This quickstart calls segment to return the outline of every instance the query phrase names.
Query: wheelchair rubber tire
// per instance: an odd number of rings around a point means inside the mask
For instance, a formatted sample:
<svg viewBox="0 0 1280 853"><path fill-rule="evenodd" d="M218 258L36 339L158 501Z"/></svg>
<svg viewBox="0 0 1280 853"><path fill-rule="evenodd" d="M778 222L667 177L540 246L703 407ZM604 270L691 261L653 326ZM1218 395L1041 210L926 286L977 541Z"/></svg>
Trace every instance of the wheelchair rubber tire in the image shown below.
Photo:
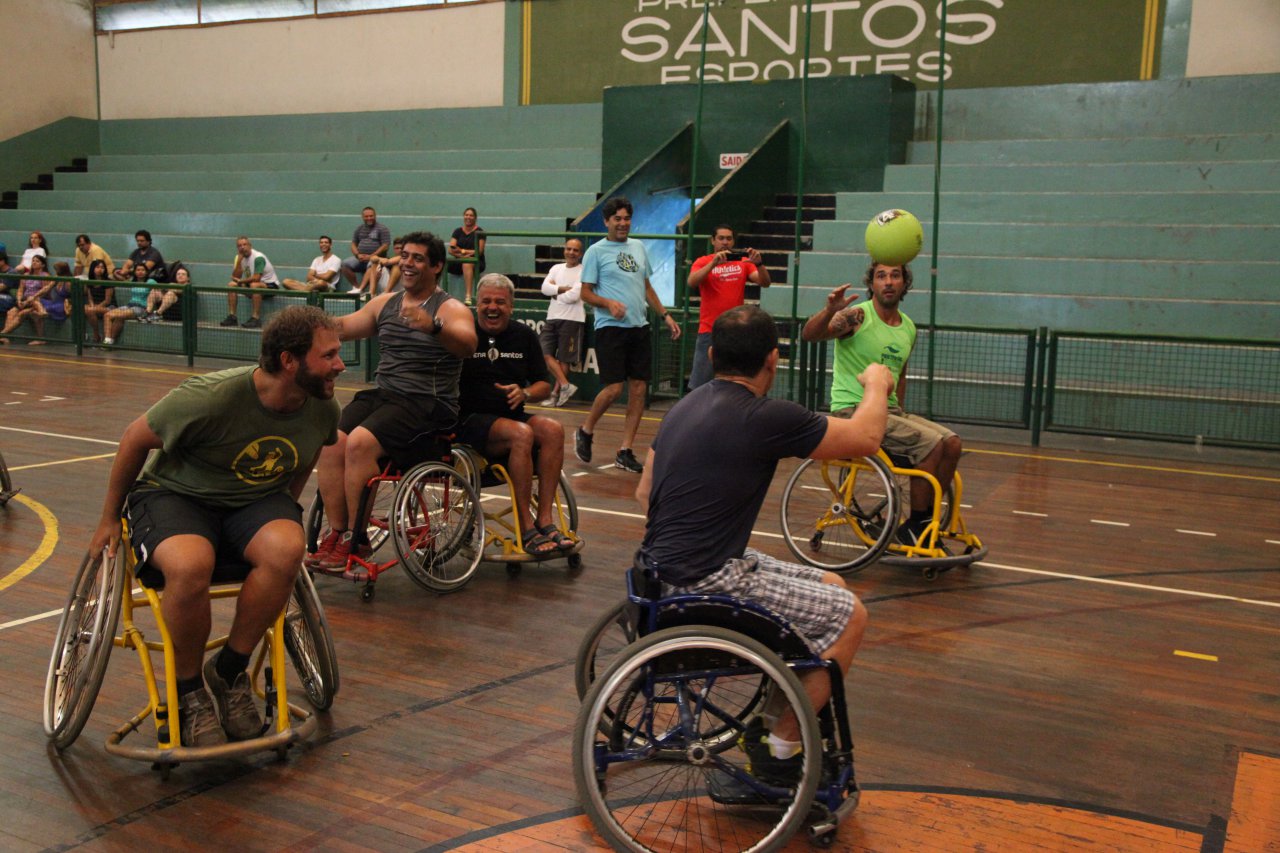
<svg viewBox="0 0 1280 853"><path fill-rule="evenodd" d="M600 615L587 631L579 646L575 660L574 676L578 699L582 699L598 676L604 672L622 650L638 638L638 608L626 598Z"/></svg>
<svg viewBox="0 0 1280 853"><path fill-rule="evenodd" d="M310 703L319 712L330 708L339 688L340 681L336 654L323 608L309 573L303 571L298 574L293 591L286 606L284 637L285 647Z"/></svg>
<svg viewBox="0 0 1280 853"><path fill-rule="evenodd" d="M843 573L854 573L875 562L887 548L896 532L899 513L899 495L889 469L876 457L865 457L851 466L847 460L805 460L788 479L781 501L781 521L784 538L791 552L804 563L822 569Z"/></svg>
<svg viewBox="0 0 1280 853"><path fill-rule="evenodd" d="M477 569L483 556L484 534L484 518L478 495L466 475L450 465L436 462L418 464L403 476L396 489L393 508L392 541L402 565L412 580L430 591L445 593L456 591L468 582Z"/></svg>
<svg viewBox="0 0 1280 853"><path fill-rule="evenodd" d="M573 737L573 772L580 801L600 835L616 850L686 850L674 842L700 845L708 835L741 839L740 849L756 851L780 850L809 818L820 779L823 756L819 724L798 677L775 653L751 638L723 628L694 625L660 630L635 642L593 683L579 710ZM717 728L727 722L744 728L748 719L727 719L716 711L734 704L735 680L742 676L762 682L794 711L799 722L803 755L798 780L774 794L747 787L746 755L734 739L707 746L699 737L709 719ZM726 781L758 799L725 801ZM605 719L616 708L619 719Z"/></svg>
<svg viewBox="0 0 1280 853"><path fill-rule="evenodd" d="M386 542L390 534L390 520L393 507L395 483L379 480L375 482L376 493L369 511L366 526L366 538L374 554ZM327 527L322 498L317 490L308 511L305 528L307 553L314 553ZM362 495L362 502L367 500L367 495Z"/></svg>
<svg viewBox="0 0 1280 853"><path fill-rule="evenodd" d="M44 731L56 749L62 751L72 744L80 734L96 701L114 643L126 582L123 554L118 550L116 557L108 561L103 554L86 554L77 572L57 630L46 680L44 700Z"/></svg>

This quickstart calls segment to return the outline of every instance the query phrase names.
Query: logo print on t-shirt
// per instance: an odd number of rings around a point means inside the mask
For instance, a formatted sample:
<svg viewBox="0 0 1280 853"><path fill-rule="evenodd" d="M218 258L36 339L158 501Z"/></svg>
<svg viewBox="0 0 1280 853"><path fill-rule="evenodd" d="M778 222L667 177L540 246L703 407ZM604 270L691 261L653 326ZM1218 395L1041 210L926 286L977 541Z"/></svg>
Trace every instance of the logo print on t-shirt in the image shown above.
<svg viewBox="0 0 1280 853"><path fill-rule="evenodd" d="M280 436L267 436L249 443L238 455L232 465L232 469L240 480L253 485L263 485L275 482L297 469L299 463L297 448L287 439Z"/></svg>
<svg viewBox="0 0 1280 853"><path fill-rule="evenodd" d="M618 267L627 272L633 273L639 270L639 265L636 259L628 253L621 252L616 255L616 262Z"/></svg>

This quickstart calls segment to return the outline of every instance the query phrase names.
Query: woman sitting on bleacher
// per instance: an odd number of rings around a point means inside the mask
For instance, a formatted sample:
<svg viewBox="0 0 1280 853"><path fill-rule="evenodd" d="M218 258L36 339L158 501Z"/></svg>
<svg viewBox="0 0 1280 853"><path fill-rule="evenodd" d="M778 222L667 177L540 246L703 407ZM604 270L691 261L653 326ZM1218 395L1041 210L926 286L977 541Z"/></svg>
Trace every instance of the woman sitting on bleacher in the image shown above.
<svg viewBox="0 0 1280 853"><path fill-rule="evenodd" d="M47 244L43 234L38 231L32 231L29 238L29 247L24 251L22 260L15 272L25 273L31 271L31 259L38 255L45 259L44 269L46 273L49 267Z"/></svg>
<svg viewBox="0 0 1280 853"><path fill-rule="evenodd" d="M93 334L95 343L100 343L103 338L103 319L107 313L116 307L114 282L104 260L96 259L90 263L87 275L88 284L85 289L85 306L84 310L86 321ZM107 282L96 284L93 282Z"/></svg>
<svg viewBox="0 0 1280 853"><path fill-rule="evenodd" d="M55 282L42 280L47 276L46 258L38 254L31 257L28 273L32 277L21 281L16 305L7 312L4 327L0 331L0 335L8 334L19 326L24 319L30 319L37 338L44 335L44 320L48 313L41 299L54 288ZM41 345L46 343L42 340L30 340L28 345ZM0 344L9 344L8 338L0 338Z"/></svg>
<svg viewBox="0 0 1280 853"><path fill-rule="evenodd" d="M128 319L141 320L147 315L147 300L154 289L143 286L148 283L156 283L154 279L148 277L150 272L145 264L138 263L132 267L131 274L134 285L128 292L127 305L110 311L106 314L107 330L102 344L109 347L116 343L123 331L125 323Z"/></svg>
<svg viewBox="0 0 1280 853"><path fill-rule="evenodd" d="M170 279L179 289L151 289L147 297L146 304L146 313L142 321L149 323L161 322L164 318L164 314L178 302L182 288L190 284L190 276L186 266L177 266Z"/></svg>

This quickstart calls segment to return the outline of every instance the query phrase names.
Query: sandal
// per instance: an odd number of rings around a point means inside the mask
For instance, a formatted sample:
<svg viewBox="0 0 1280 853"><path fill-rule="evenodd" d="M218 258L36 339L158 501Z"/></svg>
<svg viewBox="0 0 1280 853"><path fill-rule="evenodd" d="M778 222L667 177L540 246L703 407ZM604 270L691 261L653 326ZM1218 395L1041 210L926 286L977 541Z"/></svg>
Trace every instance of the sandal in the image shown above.
<svg viewBox="0 0 1280 853"><path fill-rule="evenodd" d="M539 531L536 527L520 534L524 553L535 558L546 558L558 553L559 548L555 540Z"/></svg>
<svg viewBox="0 0 1280 853"><path fill-rule="evenodd" d="M575 542L563 533L553 524L548 524L537 528L539 533L554 543L559 550L563 552L567 552L572 551L575 546Z"/></svg>

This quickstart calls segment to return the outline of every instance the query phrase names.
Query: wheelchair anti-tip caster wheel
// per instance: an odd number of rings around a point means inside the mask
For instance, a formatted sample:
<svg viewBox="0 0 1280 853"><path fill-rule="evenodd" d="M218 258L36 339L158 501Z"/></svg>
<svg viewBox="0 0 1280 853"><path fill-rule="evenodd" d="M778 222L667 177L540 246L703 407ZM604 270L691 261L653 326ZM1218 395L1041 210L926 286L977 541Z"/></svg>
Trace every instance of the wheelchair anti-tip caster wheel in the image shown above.
<svg viewBox="0 0 1280 853"><path fill-rule="evenodd" d="M568 567L573 570L576 570L580 568L582 564L582 559L580 554L574 553L567 558Z"/></svg>
<svg viewBox="0 0 1280 853"><path fill-rule="evenodd" d="M372 584L366 584L361 591L361 598L363 602L368 603L373 600L375 588Z"/></svg>

